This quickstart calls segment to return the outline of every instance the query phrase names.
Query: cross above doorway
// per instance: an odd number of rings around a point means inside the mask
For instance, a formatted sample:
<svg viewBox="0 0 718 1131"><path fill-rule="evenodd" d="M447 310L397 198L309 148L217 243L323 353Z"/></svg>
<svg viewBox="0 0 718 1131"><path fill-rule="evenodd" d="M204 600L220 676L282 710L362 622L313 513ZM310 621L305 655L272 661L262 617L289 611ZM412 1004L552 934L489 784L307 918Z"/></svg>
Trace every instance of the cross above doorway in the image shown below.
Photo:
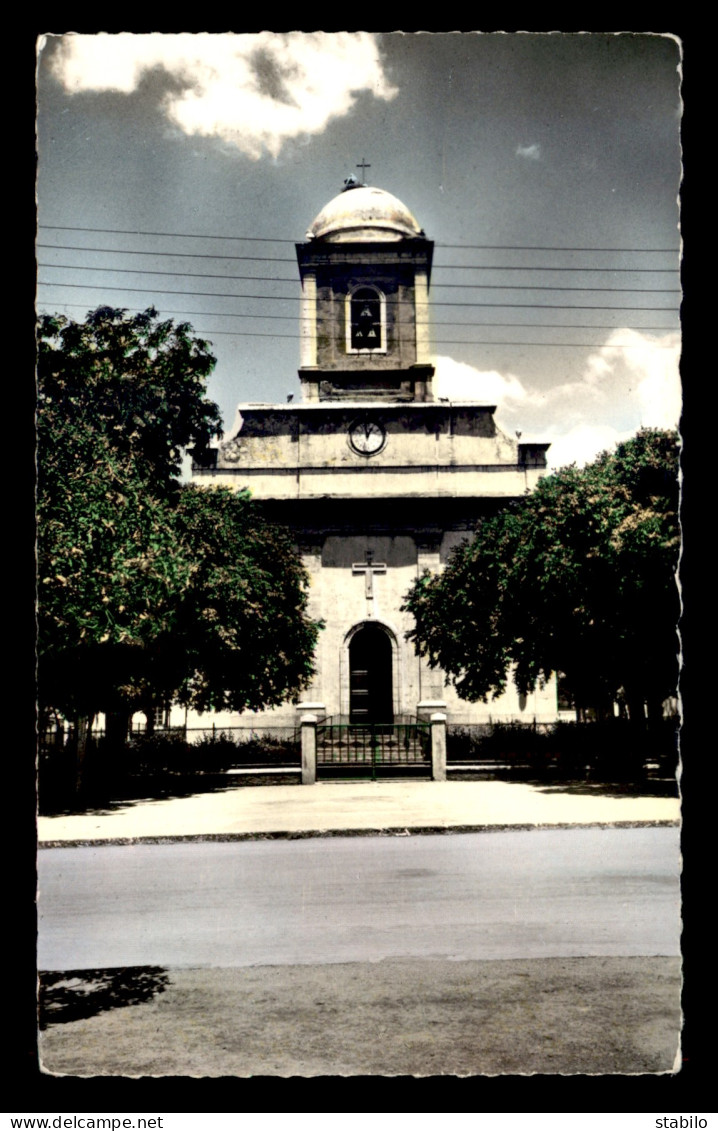
<svg viewBox="0 0 718 1131"><path fill-rule="evenodd" d="M352 568L352 573L356 575L364 573L365 578L365 594L368 600L373 599L373 578L374 574L386 573L386 562L373 562L373 551L368 550L365 554L365 562L361 563L353 563Z"/></svg>

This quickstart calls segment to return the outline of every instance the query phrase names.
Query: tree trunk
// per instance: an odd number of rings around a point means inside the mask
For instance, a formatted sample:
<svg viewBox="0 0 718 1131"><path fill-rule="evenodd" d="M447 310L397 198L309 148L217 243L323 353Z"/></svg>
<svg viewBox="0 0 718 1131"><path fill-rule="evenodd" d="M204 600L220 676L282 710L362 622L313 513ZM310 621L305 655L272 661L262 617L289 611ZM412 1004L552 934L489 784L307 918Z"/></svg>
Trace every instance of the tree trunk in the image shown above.
<svg viewBox="0 0 718 1131"><path fill-rule="evenodd" d="M127 707L122 709L106 713L106 734L107 744L113 751L123 749L126 745L128 738L129 727L131 718L131 712Z"/></svg>
<svg viewBox="0 0 718 1131"><path fill-rule="evenodd" d="M627 703L630 722L638 727L644 727L646 720L645 703L643 697L639 694L631 694L630 691L627 695Z"/></svg>
<svg viewBox="0 0 718 1131"><path fill-rule="evenodd" d="M146 720L146 725L145 734L149 737L155 733L155 713L154 706L151 705L143 709Z"/></svg>
<svg viewBox="0 0 718 1131"><path fill-rule="evenodd" d="M649 725L656 726L661 724L664 718L663 701L654 696L649 699L647 704Z"/></svg>
<svg viewBox="0 0 718 1131"><path fill-rule="evenodd" d="M76 769L75 776L75 794L80 795L84 787L87 754L94 714L84 716L76 716L73 721L75 733Z"/></svg>

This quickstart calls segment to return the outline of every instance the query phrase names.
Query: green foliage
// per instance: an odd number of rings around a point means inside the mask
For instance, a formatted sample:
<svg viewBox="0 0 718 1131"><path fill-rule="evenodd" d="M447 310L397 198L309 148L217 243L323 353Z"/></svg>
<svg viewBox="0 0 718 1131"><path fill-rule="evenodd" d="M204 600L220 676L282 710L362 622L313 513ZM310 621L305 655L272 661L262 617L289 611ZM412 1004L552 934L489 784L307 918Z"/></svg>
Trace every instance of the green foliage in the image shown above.
<svg viewBox="0 0 718 1131"><path fill-rule="evenodd" d="M43 453L49 463L66 467L68 462L61 443L68 435L87 444L92 437L103 436L113 451L148 465L159 491L169 487L180 470L182 449L193 443L202 448L213 435L221 435L221 417L218 406L205 398L206 381L216 362L205 341L194 338L189 323L174 324L172 320L161 321L154 307L134 316L121 309L99 307L80 324L61 316L42 316L39 321L38 348L39 429Z"/></svg>
<svg viewBox="0 0 718 1131"><path fill-rule="evenodd" d="M249 738L234 737L238 732L211 734L191 742L179 735L158 734L133 738L123 767L127 773L146 775L168 773L225 773L229 768L258 764L268 767L300 761L299 740L290 732L280 737L272 735L253 735Z"/></svg>
<svg viewBox="0 0 718 1131"><path fill-rule="evenodd" d="M83 427L78 445L68 436L65 456L75 451L64 476L48 474L44 446L39 447L40 487L38 494L38 624L40 693L44 704L53 706L69 717L116 710L142 696L140 674L154 648L173 631L182 594L186 594L194 566L186 547L177 542L173 529L173 508L166 498L157 497L146 471L127 455L114 452L103 437L93 437L89 443Z"/></svg>
<svg viewBox="0 0 718 1131"><path fill-rule="evenodd" d="M612 717L601 722L559 722L541 725L522 723L496 723L448 728L447 757L450 766L491 776L560 781L643 781L647 776L673 778L677 763L677 719L663 717L639 732L628 720Z"/></svg>
<svg viewBox="0 0 718 1131"><path fill-rule="evenodd" d="M264 521L258 509L245 494L236 494L226 488L204 489L188 486L182 490L173 520L178 542L192 548L195 568L171 646L185 657L188 675L177 690L179 700L202 710L216 709L244 710L279 704L309 681L319 625L306 618L307 576L286 533Z"/></svg>
<svg viewBox="0 0 718 1131"><path fill-rule="evenodd" d="M675 577L680 546L678 518L678 436L674 433L646 429L584 469L570 466L542 479L533 493L480 525L473 540L455 551L443 575L424 575L412 586L404 607L415 617L416 627L410 634L417 652L448 672L462 698L474 701L497 696L504 690L510 669L519 692L528 693L556 672L565 673L579 708L623 698L630 703L657 703L675 693L677 678L677 630L679 600Z"/></svg>
<svg viewBox="0 0 718 1131"><path fill-rule="evenodd" d="M38 365L38 563L40 696L43 709L55 708L67 717L88 717L100 711L128 713L176 698L195 707L257 708L278 703L300 689L309 677L317 626L306 618L306 575L286 536L266 523L246 496L226 490L200 490L177 482L182 447L191 442L201 447L219 430L219 409L204 397L204 382L214 363L204 342L192 339L190 326L160 322L154 309L129 318L124 311L99 308L81 324L47 316L41 320Z"/></svg>
<svg viewBox="0 0 718 1131"><path fill-rule="evenodd" d="M200 744L190 744L183 734L158 733L133 738L122 760L122 770L125 775L156 776L199 773L212 774L224 773L233 763L236 752L234 745L218 735L215 741L207 741Z"/></svg>

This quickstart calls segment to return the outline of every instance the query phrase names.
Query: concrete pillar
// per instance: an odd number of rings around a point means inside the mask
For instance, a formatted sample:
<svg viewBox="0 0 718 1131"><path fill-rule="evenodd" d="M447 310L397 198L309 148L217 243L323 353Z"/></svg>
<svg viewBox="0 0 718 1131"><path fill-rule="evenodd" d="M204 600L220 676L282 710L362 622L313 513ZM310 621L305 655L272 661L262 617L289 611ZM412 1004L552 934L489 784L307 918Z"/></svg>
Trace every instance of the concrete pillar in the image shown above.
<svg viewBox="0 0 718 1131"><path fill-rule="evenodd" d="M415 274L415 300L416 322L416 362L425 363L430 361L429 311L428 292L428 280L426 270L417 270Z"/></svg>
<svg viewBox="0 0 718 1131"><path fill-rule="evenodd" d="M306 714L301 717L300 725L301 737L301 778L302 784L316 784L317 739L316 733L317 717L312 714Z"/></svg>
<svg viewBox="0 0 718 1131"><path fill-rule="evenodd" d="M312 367L317 365L317 341L316 336L317 298L316 275L308 270L303 276L300 321L300 367Z"/></svg>
<svg viewBox="0 0 718 1131"><path fill-rule="evenodd" d="M447 777L446 762L446 715L438 712L431 715L431 745L432 781L446 781Z"/></svg>
<svg viewBox="0 0 718 1131"><path fill-rule="evenodd" d="M421 699L417 705L417 715L420 721L430 721L436 712L445 715L447 706L446 701L442 699L437 698L435 699Z"/></svg>
<svg viewBox="0 0 718 1131"><path fill-rule="evenodd" d="M301 724L302 716L308 714L316 716L317 721L325 722L326 710L324 702L304 700L295 705L298 716L299 723Z"/></svg>
<svg viewBox="0 0 718 1131"><path fill-rule="evenodd" d="M418 710L420 717L429 718L431 711L439 711L447 709L444 701L444 676L441 670L431 667L426 657L417 657L420 690L419 691L421 701ZM417 553L417 577L421 577L426 570L433 574L438 574L441 570L441 532L423 532L416 537Z"/></svg>
<svg viewBox="0 0 718 1131"><path fill-rule="evenodd" d="M318 542L310 542L302 540L299 545L302 562L309 576L309 587L306 613L311 619L318 620L325 619L322 601L321 575L322 571L322 544ZM298 715L308 712L317 714L322 721L326 713L324 702L317 702L328 694L324 686L324 652L325 648L324 633L320 633L315 647L314 658L314 672L311 681L304 691L304 698L297 706Z"/></svg>

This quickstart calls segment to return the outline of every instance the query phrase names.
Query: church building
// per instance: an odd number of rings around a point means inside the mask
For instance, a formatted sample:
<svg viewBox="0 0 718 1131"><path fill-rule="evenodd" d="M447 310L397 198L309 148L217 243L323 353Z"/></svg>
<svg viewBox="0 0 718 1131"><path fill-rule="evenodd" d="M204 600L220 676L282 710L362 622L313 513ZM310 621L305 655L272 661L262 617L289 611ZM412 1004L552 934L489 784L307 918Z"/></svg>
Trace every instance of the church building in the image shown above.
<svg viewBox="0 0 718 1131"><path fill-rule="evenodd" d="M545 469L548 444L521 443L501 432L494 421L496 407L478 400L456 401L436 397L430 353L429 300L433 245L406 206L388 192L350 180L344 189L319 212L296 250L302 288L300 381L301 399L283 404L241 403L232 433L219 444L207 466L194 465L194 482L248 489L271 520L290 528L310 578L309 615L324 622L317 646L315 677L302 702L258 713L217 716L217 725L293 725L308 702L317 713L352 723L399 722L445 709L450 722L467 724L492 720L554 720L557 716L554 685L521 698L510 683L505 695L486 704L460 701L440 670L432 670L405 638L414 620L400 609L412 582L425 570L440 571L453 548L470 537L482 519L533 488Z"/></svg>

